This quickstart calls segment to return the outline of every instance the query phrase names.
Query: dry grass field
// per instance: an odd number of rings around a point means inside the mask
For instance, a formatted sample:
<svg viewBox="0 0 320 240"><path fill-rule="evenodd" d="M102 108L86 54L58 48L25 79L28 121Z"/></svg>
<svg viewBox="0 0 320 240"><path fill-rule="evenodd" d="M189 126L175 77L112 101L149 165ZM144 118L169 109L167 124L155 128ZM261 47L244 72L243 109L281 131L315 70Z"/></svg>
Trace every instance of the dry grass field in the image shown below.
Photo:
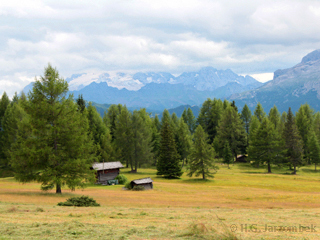
<svg viewBox="0 0 320 240"><path fill-rule="evenodd" d="M72 192L67 189L63 189L63 195L57 195L53 192L42 193L38 183L19 184L12 178L0 178L0 240L5 239L320 239L320 172L315 172L312 167L302 167L296 176L289 174L289 170L281 169L274 169L274 174L266 174L265 168L257 169L245 164L231 166L230 170L225 166L221 166L214 179L206 181L188 177L184 174L181 179L169 180L157 177L155 169L140 169L138 174L130 174L127 169L121 170L130 180L150 176L154 181L154 190L136 192L122 190L122 185L110 186L90 185L83 190ZM82 208L57 206L58 202L64 201L71 196L80 196L88 195L100 203L101 207Z"/></svg>

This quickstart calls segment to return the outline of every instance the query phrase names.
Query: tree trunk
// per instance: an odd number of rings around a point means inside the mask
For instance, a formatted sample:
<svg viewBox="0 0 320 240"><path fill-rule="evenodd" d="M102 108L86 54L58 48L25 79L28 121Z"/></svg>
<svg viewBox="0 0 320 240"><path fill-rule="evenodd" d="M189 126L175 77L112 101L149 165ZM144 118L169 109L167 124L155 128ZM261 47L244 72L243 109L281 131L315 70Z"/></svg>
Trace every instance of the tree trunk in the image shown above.
<svg viewBox="0 0 320 240"><path fill-rule="evenodd" d="M56 186L56 194L61 194L62 193L61 190L61 185L57 183Z"/></svg>
<svg viewBox="0 0 320 240"><path fill-rule="evenodd" d="M295 176L296 172L296 164L294 164L294 171L293 173Z"/></svg>
<svg viewBox="0 0 320 240"><path fill-rule="evenodd" d="M271 166L269 161L268 164L268 173L271 173Z"/></svg>

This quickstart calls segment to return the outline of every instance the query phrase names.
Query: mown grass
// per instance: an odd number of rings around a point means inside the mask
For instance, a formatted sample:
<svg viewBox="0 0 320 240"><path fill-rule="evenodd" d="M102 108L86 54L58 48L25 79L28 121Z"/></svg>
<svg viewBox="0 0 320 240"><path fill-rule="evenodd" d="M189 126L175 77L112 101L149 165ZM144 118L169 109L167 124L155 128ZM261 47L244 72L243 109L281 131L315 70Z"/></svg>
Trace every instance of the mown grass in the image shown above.
<svg viewBox="0 0 320 240"><path fill-rule="evenodd" d="M139 169L139 173L131 174L127 168L121 171L130 180L150 176L154 181L154 190L138 192L124 191L121 185L109 186L88 185L86 189L73 192L63 188L63 195L56 195L53 191L45 193L41 192L39 183L19 184L11 178L0 178L0 239L86 239L90 238L103 239L290 239L320 239L320 224L318 230L317 225L320 221L320 172L315 172L312 166L299 169L297 176L291 175L289 169L273 168L274 174L266 174L266 169L262 167L258 169L246 164L232 165L230 169L221 165L219 170L214 179L203 181L197 178L188 178L185 173L181 179L169 180L156 176L156 169ZM57 203L65 200L71 196L80 196L88 195L100 203L101 207L93 208L59 207ZM271 228L275 231L264 232L266 226L300 226L300 231L295 232L287 228ZM316 226L317 232L308 231L307 226Z"/></svg>

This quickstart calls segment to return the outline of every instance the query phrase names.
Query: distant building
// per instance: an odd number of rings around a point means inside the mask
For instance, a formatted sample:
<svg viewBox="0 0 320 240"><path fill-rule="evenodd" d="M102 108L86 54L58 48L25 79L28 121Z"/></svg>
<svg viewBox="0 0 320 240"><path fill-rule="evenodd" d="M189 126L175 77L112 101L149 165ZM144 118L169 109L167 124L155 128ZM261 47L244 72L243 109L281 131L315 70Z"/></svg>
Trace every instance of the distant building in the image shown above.
<svg viewBox="0 0 320 240"><path fill-rule="evenodd" d="M238 155L236 159L236 162L240 162L245 163L247 162L246 158L248 157L244 155Z"/></svg>
<svg viewBox="0 0 320 240"><path fill-rule="evenodd" d="M118 160L117 162L113 162L95 163L93 164L92 169L93 169L97 171L96 175L97 183L106 184L108 180L113 180L118 176L120 172L120 168L124 168L124 167Z"/></svg>
<svg viewBox="0 0 320 240"><path fill-rule="evenodd" d="M141 186L145 188L146 190L153 189L153 181L150 177L146 177L148 178L139 179L131 181L131 185L133 189L134 186Z"/></svg>

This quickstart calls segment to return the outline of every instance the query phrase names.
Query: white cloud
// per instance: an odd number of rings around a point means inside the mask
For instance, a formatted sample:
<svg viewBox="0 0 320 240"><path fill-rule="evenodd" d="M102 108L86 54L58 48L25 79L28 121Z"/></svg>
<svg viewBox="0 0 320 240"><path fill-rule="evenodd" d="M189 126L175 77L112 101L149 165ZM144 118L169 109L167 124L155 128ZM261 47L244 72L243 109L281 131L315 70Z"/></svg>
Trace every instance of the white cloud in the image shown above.
<svg viewBox="0 0 320 240"><path fill-rule="evenodd" d="M315 0L272 0L268 1L258 0L235 1L231 0L193 0L159 1L155 0L85 1L76 1L13 0L0 2L0 21L3 23L0 28L0 77L1 81L0 89L12 92L22 90L18 88L24 83L16 74L24 74L27 78L42 74L44 66L49 62L58 69L61 74L66 77L74 73L93 71L169 71L173 73L180 73L187 70L195 70L205 66L212 66L221 69L229 68L238 73L269 73L281 68L291 67L309 52L320 47L320 32L315 30L320 28L320 2Z"/></svg>

